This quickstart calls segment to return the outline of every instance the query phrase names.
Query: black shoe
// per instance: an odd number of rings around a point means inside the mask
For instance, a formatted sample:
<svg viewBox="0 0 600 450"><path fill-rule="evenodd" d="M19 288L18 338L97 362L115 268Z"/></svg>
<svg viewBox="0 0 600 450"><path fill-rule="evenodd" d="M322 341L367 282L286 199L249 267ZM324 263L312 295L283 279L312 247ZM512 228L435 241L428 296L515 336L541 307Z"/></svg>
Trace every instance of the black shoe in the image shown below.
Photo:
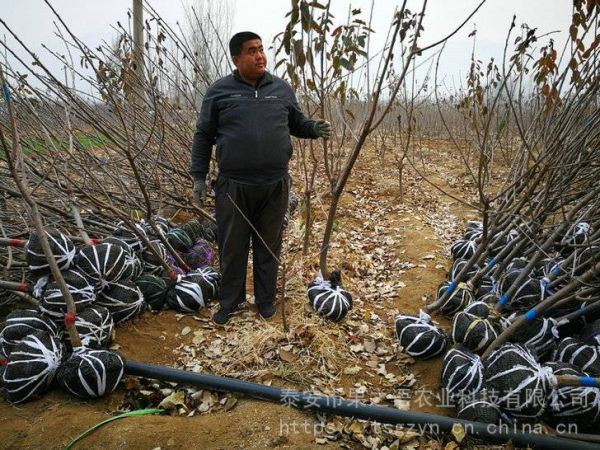
<svg viewBox="0 0 600 450"><path fill-rule="evenodd" d="M232 316L235 309L219 307L221 308L214 314L212 318L213 322L219 325L225 325L229 320Z"/></svg>
<svg viewBox="0 0 600 450"><path fill-rule="evenodd" d="M261 304L257 304L258 311L260 316L265 320L269 319L274 315L276 311L275 306L271 303L259 303Z"/></svg>

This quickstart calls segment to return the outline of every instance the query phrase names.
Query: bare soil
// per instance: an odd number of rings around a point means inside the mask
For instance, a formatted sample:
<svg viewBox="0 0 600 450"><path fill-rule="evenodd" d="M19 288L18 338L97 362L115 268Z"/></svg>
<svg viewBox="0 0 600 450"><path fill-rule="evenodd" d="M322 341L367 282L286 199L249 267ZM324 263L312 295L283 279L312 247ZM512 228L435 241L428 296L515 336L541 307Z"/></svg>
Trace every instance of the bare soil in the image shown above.
<svg viewBox="0 0 600 450"><path fill-rule="evenodd" d="M339 226L331 253L331 266L344 267L345 285L358 302L357 310L349 320L353 323L374 321L372 313L381 318L387 339L394 339L394 318L395 313L415 313L433 298L438 284L445 279L449 264L449 242L463 227L464 219L476 217L475 213L442 195L407 169L404 203L400 205L396 169L393 164L381 165L371 148L359 159L340 208ZM361 444L347 437L340 441L318 445L314 428L318 422L312 413L240 396L230 410L221 409L193 415L169 415L133 417L115 421L99 429L78 443L74 448L101 449L111 448L167 449L292 448L339 447L341 443L348 448L363 448ZM82 402L56 389L37 401L18 406L0 400L0 447L13 449L62 448L76 436L95 424L114 415L131 395L131 381L126 380L111 396L96 401ZM181 368L181 354L173 350L191 345L194 335L181 335L182 328L203 325L208 341L218 335L225 339L236 334L238 326L267 327L256 317L253 305L249 305L224 331L211 329L209 319L215 307L193 315L178 315L174 311L148 312L119 328L114 342L126 359ZM446 415L455 413L452 409L438 407L434 398L424 403L418 400L419 392L438 390L441 358L418 362L399 356L386 362L386 370L404 379L411 374L415 377L409 409ZM465 183L456 160L445 151L442 143L432 142L427 153L427 171L429 179L462 198L471 198L472 187ZM289 317L291 328L301 326L303 318L311 315L302 286L314 276L317 259L304 263L304 272L288 289L287 310L302 312ZM356 365L365 369L354 375L342 374L338 383L346 395L351 386L364 379L384 390L388 385L358 358ZM256 379L295 389L309 389L311 384L305 380L266 371ZM360 272L364 261L375 254L370 267L381 275L382 286L373 286L373 295L365 287L365 281L373 275ZM354 232L369 236L381 245L368 244L360 248L351 247ZM316 199L316 208L322 216L327 204L326 199ZM445 437L430 440L430 448L440 448ZM283 327L278 313L268 327ZM348 343L342 341L336 352L349 353ZM321 321L322 326L334 330L342 325ZM448 328L448 321L441 317L434 317L443 327ZM319 239L322 228L317 228L315 235ZM296 189L301 189L301 181L296 181ZM299 246L290 245L294 254ZM386 283L393 287L386 291Z"/></svg>

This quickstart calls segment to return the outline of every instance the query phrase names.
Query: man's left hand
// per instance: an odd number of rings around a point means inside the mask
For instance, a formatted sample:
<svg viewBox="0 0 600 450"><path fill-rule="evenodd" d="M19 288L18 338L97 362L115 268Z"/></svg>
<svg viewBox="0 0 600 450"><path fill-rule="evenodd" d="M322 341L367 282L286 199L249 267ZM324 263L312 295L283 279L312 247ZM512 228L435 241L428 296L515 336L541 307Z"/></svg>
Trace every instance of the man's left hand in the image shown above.
<svg viewBox="0 0 600 450"><path fill-rule="evenodd" d="M320 119L315 121L314 126L315 133L318 137L328 139L331 137L332 129L331 124L327 121L323 119Z"/></svg>

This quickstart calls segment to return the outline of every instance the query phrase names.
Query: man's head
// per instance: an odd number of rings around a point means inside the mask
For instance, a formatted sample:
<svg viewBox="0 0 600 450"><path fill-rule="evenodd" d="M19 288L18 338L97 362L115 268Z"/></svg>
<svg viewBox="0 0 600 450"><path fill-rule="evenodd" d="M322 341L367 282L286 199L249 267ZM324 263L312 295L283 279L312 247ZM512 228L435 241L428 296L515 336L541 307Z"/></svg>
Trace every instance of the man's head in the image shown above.
<svg viewBox="0 0 600 450"><path fill-rule="evenodd" d="M266 70L266 64L267 62L260 36L252 32L241 32L234 35L229 42L229 47L233 62L237 68L242 78L251 81L255 81L261 78L264 74Z"/></svg>

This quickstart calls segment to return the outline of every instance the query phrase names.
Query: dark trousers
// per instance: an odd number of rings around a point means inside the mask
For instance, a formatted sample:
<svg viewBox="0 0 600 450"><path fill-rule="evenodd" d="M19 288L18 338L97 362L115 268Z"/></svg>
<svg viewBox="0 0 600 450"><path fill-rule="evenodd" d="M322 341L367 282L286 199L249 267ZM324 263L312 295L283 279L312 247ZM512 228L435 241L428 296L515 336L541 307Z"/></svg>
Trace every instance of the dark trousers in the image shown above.
<svg viewBox="0 0 600 450"><path fill-rule="evenodd" d="M273 302L275 298L278 264L271 254L272 253L279 258L281 247L283 223L289 200L290 180L288 176L273 184L262 186L244 184L219 175L215 188L216 198L216 217L218 232L218 243L222 278L219 297L221 307L230 309L245 301L246 274L250 242L252 242L253 258L254 293L257 304ZM252 228L246 219L251 222L256 232ZM271 251L267 250L263 240ZM263 238L258 237L256 231Z"/></svg>

